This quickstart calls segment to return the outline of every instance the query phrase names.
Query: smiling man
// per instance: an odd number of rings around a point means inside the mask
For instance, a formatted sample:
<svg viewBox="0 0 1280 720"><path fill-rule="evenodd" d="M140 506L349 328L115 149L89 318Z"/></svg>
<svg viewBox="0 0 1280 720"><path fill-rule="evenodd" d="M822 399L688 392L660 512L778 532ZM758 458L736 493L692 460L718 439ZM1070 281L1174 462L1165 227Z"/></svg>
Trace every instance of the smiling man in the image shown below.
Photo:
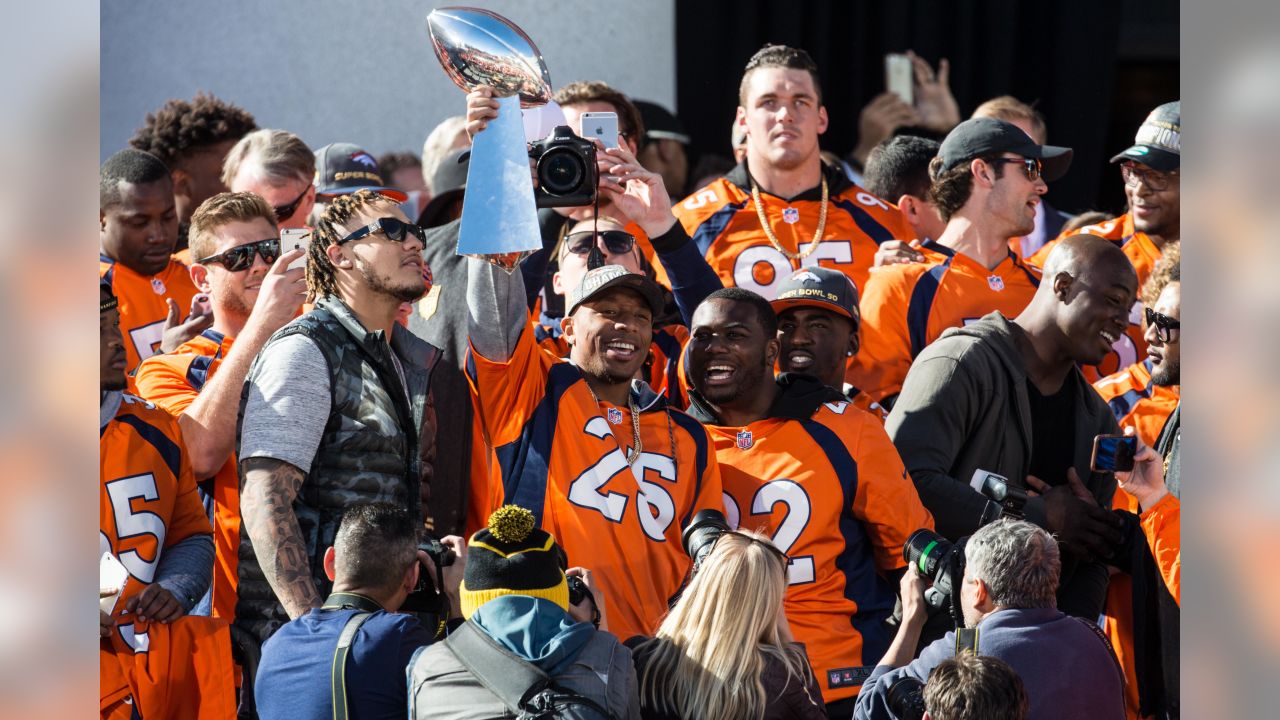
<svg viewBox="0 0 1280 720"><path fill-rule="evenodd" d="M245 192L217 194L204 202L191 217L190 247L196 260L190 271L194 283L208 298L214 313L214 326L172 352L151 357L139 367L135 379L139 394L177 417L189 452L194 475L214 527L216 559L212 589L212 606L202 602L199 611L230 619L235 618L237 557L240 537L239 477L233 453L241 388L253 360L273 333L296 316L307 293L303 269L287 270L288 264L302 256L300 250L281 257L275 212L260 196Z"/></svg>
<svg viewBox="0 0 1280 720"><path fill-rule="evenodd" d="M1109 574L1103 560L1119 537L1117 518L1108 511L1116 485L1111 473L1090 473L1092 443L1097 434L1116 434L1119 428L1107 405L1082 376L1076 363L1097 363L1124 329L1137 289L1136 274L1122 251L1104 239L1080 234L1060 242L1046 265L1044 279L1028 307L1012 321L997 312L945 333L916 358L886 425L927 507L934 515L940 533L953 540L976 531L986 500L969 482L977 473L999 473L1016 485L1041 494L1026 503L1026 518L1055 534L1065 551L1058 608L1094 621L1102 607Z"/></svg>
<svg viewBox="0 0 1280 720"><path fill-rule="evenodd" d="M245 135L227 154L222 170L222 181L232 192L252 192L267 201L272 208L276 223L283 228L304 228L315 204L315 156L305 143L293 133L276 129L260 129Z"/></svg>
<svg viewBox="0 0 1280 720"><path fill-rule="evenodd" d="M768 533L780 550L789 556L785 611L797 641L804 642L831 717L851 717L857 691L891 639L883 624L894 608L894 585L903 566L902 545L913 531L933 525L878 419L853 409L845 396L813 376L785 373L774 380L773 368L779 352L778 321L768 301L742 287L714 291L694 314L686 360L691 414L709 428L721 469L730 525Z"/></svg>
<svg viewBox="0 0 1280 720"><path fill-rule="evenodd" d="M923 242L926 262L890 265L873 271L864 289L861 304L864 320L862 350L853 358L849 379L876 400L891 406L914 359L948 328L960 326L996 310L1012 318L1029 303L1040 281L1040 273L1025 264L1009 248L1009 238L1025 235L1034 228L1037 208L1049 182L1063 176L1070 165L1071 149L1037 144L1020 128L998 119L978 118L960 123L944 140L930 166L930 199L946 225L937 239Z"/></svg>
<svg viewBox="0 0 1280 720"><path fill-rule="evenodd" d="M914 234L895 207L850 182L840 169L823 165L818 139L829 126L815 63L804 50L778 45L767 45L748 61L741 81L736 121L748 138L746 159L726 176L697 191L672 209L726 287L744 287L772 300L781 282L794 270L821 264L845 272L859 288L865 282L879 244L891 239L911 239Z"/></svg>

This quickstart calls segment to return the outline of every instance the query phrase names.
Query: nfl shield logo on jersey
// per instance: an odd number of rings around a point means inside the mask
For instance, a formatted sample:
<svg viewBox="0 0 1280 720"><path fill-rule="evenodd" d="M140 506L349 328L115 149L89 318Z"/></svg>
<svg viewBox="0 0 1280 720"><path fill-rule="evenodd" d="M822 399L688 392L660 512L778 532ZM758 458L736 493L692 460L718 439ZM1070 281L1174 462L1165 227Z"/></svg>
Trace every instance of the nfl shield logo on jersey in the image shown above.
<svg viewBox="0 0 1280 720"><path fill-rule="evenodd" d="M737 433L736 438L736 445L741 449L750 449L753 445L753 435L751 431L747 430L742 430Z"/></svg>
<svg viewBox="0 0 1280 720"><path fill-rule="evenodd" d="M998 292L1003 290L1005 286L1003 280L1000 276L993 275L988 277L988 284L991 289Z"/></svg>
<svg viewBox="0 0 1280 720"><path fill-rule="evenodd" d="M617 425L621 424L623 420L622 413L617 408L608 408L607 411L608 421L612 424Z"/></svg>
<svg viewBox="0 0 1280 720"><path fill-rule="evenodd" d="M167 289L163 281L158 278L153 277L150 283L154 292L159 295L163 295Z"/></svg>
<svg viewBox="0 0 1280 720"><path fill-rule="evenodd" d="M789 224L794 224L799 221L799 213L798 209L792 207L784 208L783 215L783 221Z"/></svg>

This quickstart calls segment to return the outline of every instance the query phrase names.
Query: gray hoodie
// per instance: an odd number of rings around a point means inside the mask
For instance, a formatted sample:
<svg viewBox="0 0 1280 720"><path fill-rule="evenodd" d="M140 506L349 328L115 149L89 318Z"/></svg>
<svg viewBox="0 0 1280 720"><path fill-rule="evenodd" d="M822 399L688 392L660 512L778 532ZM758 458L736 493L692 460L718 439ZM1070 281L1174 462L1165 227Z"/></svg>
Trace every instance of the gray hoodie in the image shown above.
<svg viewBox="0 0 1280 720"><path fill-rule="evenodd" d="M927 509L933 514L938 532L953 540L976 531L986 500L968 484L977 469L998 473L1024 488L1032 457L1032 428L1024 362L1015 341L1013 323L996 311L967 326L949 330L926 348L913 363L895 405L886 422L886 430L897 447ZM1120 431L1106 404L1079 371L1073 368L1065 382L1076 384L1074 467L1101 507L1110 508L1116 485L1111 473L1089 473L1093 437ZM1094 619L1103 607L1108 577L1106 565L1099 560L1073 562L1071 554L1064 556L1058 606L1066 613ZM1027 521L1046 526L1043 498L1031 498L1025 509Z"/></svg>

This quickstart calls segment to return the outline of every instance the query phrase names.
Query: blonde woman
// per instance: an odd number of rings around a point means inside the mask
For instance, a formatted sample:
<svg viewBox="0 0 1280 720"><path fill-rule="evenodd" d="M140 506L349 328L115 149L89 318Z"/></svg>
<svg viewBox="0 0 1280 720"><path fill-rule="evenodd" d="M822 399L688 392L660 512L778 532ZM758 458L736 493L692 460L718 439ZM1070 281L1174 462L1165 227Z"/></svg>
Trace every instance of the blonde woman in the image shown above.
<svg viewBox="0 0 1280 720"><path fill-rule="evenodd" d="M765 536L747 532L723 532L678 601L661 624L654 638L634 638L626 644L632 647L640 684L641 717L647 720L827 719L820 691L802 645L794 643L783 609L787 558Z"/></svg>

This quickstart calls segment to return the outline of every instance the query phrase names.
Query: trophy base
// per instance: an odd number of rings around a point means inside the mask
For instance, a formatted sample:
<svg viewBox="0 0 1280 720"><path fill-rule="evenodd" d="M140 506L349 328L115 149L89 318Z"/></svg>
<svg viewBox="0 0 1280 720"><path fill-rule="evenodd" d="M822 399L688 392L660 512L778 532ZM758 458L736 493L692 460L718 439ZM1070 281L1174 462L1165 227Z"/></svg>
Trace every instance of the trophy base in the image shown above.
<svg viewBox="0 0 1280 720"><path fill-rule="evenodd" d="M523 259L530 255L532 251L520 251L500 254L465 254L469 257L475 258L492 264L503 270L509 274L515 270Z"/></svg>

